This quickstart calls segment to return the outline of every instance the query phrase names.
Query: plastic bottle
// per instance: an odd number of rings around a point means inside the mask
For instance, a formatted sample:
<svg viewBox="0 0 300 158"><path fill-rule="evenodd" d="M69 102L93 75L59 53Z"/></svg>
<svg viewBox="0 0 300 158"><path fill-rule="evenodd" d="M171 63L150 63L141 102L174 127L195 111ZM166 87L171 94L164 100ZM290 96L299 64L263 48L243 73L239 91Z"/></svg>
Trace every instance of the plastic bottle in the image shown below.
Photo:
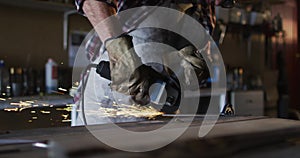
<svg viewBox="0 0 300 158"><path fill-rule="evenodd" d="M15 68L11 67L10 70L10 76L11 84L12 94L15 98L16 97L24 95L22 93L23 89L22 82L22 68Z"/></svg>
<svg viewBox="0 0 300 158"><path fill-rule="evenodd" d="M0 96L3 97L10 97L10 88L9 75L8 71L5 67L5 64L3 60L0 60Z"/></svg>
<svg viewBox="0 0 300 158"><path fill-rule="evenodd" d="M56 63L50 58L46 64L45 69L46 67L45 79L46 77L46 92L50 94L51 93L54 91L57 91L58 85L58 67L57 63Z"/></svg>

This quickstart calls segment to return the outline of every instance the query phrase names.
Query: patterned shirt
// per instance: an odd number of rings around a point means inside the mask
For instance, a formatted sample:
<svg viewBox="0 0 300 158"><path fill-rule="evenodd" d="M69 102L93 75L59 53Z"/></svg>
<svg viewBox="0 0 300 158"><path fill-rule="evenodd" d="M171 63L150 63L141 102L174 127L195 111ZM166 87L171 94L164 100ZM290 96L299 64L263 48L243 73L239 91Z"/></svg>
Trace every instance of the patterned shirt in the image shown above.
<svg viewBox="0 0 300 158"><path fill-rule="evenodd" d="M185 11L185 13L191 16L197 20L211 35L215 26L216 21L215 16L215 0L177 0L178 3L187 3L196 2L193 4L197 4L190 8ZM117 10L118 12L131 8L135 7L144 6L142 5L153 6L160 5L165 0L132 0L128 1L124 0L120 0L118 1ZM87 43L86 47L87 57L89 60L94 61L99 55L99 51L102 43L97 34L95 33L90 39ZM85 0L75 0L75 2L77 9L79 13L84 14L82 7ZM109 3L113 1L111 0L98 0L101 1L106 1Z"/></svg>

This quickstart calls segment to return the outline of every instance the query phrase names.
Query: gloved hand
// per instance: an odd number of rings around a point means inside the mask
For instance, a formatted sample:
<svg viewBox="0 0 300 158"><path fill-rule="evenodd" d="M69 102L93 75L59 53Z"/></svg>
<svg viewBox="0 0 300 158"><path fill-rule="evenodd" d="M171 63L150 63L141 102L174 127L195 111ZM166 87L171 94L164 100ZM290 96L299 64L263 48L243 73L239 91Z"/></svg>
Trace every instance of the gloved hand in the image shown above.
<svg viewBox="0 0 300 158"><path fill-rule="evenodd" d="M169 64L166 65L171 65L171 67L175 68L175 71L180 72L182 72L178 77L183 79L185 86L191 87L198 88L196 85L192 85L192 83L198 83L192 81L193 79L192 74L194 71L196 75L199 83L206 81L209 76L209 71L206 63L199 51L200 50L196 50L196 48L192 46L187 46L178 51L177 51L167 54L167 56L164 56L164 62ZM168 68L166 68L166 71L169 72Z"/></svg>
<svg viewBox="0 0 300 158"><path fill-rule="evenodd" d="M156 80L164 78L160 74L150 67L142 64L140 57L138 57L133 47L132 41L132 37L128 35L124 35L114 39L107 40L105 44L110 60L110 67L111 81L112 81L111 85L111 89L124 94L131 95L133 100L137 103L143 105L150 103L149 88Z"/></svg>
<svg viewBox="0 0 300 158"><path fill-rule="evenodd" d="M183 48L177 53L187 62L181 62L181 66L182 66L185 68L184 73L187 84L189 84L189 81L188 83L191 73L191 71L195 71L197 77L200 82L206 80L209 76L209 71L206 63L199 51L194 47L192 46L188 46ZM192 69L190 66L189 64L190 64L192 65ZM188 64L186 63L190 63Z"/></svg>

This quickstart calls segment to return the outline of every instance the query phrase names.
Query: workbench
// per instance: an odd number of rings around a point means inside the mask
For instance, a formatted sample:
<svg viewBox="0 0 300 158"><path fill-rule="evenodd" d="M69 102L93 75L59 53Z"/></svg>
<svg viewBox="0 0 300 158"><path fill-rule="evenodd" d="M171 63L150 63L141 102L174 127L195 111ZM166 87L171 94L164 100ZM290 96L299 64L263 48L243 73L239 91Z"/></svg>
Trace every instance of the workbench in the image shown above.
<svg viewBox="0 0 300 158"><path fill-rule="evenodd" d="M205 137L199 138L198 135L199 128L203 120L203 117L196 117L190 126L183 135L179 137L176 141L162 148L153 151L141 153L133 153L121 151L110 147L102 143L92 135L90 131L85 127L62 127L24 130L10 131L1 131L0 138L0 142L15 140L51 141L56 143L55 151L60 153L66 157L144 157L206 157L238 157L254 158L267 157L285 157L292 158L300 157L300 122L298 121L263 117L220 117L215 125L212 129ZM161 127L167 123L170 119L160 119L156 120L148 120L139 122L123 123L116 124L125 129L135 131L141 131L150 130ZM0 144L0 157L47 157L50 151L40 149L24 150L18 150L18 146L14 145L15 150L6 150ZM108 135L112 137L116 140L126 137L126 135L114 135L114 130L105 125L95 125L92 129L103 131ZM186 119L178 119L179 124ZM152 139L146 137L143 141L148 141ZM137 148L143 148L142 144L136 147Z"/></svg>

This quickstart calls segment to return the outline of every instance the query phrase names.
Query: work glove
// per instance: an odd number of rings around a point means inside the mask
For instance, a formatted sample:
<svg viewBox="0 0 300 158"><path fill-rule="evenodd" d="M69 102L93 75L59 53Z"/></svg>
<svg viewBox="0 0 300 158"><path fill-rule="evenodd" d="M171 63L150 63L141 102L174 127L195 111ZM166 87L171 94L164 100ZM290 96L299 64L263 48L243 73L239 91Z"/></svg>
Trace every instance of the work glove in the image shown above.
<svg viewBox="0 0 300 158"><path fill-rule="evenodd" d="M209 71L206 63L200 52L202 52L201 51L192 46L187 46L178 51L173 52L164 57L164 62L168 63L168 65L172 65L172 67L175 67L176 71L181 72L178 77L183 79L184 81L184 85L185 87L200 88L195 85L196 84L200 84L206 81L209 76ZM199 82L194 82L191 80L196 79L192 77L192 75L194 71L198 81ZM179 60L171 60L173 59L181 59ZM165 71L169 72L168 68L166 68L167 70Z"/></svg>
<svg viewBox="0 0 300 158"><path fill-rule="evenodd" d="M207 65L201 54L199 50L196 50L196 48L192 46L188 46L183 48L177 53L187 62L181 62L181 66L185 67L184 68L184 72L186 84L190 85L189 79L192 72L193 71L195 71L197 78L200 83L204 81L209 77L209 73Z"/></svg>
<svg viewBox="0 0 300 158"><path fill-rule="evenodd" d="M154 82L158 80L163 80L163 76L161 75L149 66L142 64L141 60L134 50L132 41L132 37L128 35L123 35L117 38L110 39L105 42L106 50L108 51L108 55L110 60L110 64L111 86L112 90L128 95L131 95L133 100L137 103L142 105L146 105L150 102L149 89Z"/></svg>

